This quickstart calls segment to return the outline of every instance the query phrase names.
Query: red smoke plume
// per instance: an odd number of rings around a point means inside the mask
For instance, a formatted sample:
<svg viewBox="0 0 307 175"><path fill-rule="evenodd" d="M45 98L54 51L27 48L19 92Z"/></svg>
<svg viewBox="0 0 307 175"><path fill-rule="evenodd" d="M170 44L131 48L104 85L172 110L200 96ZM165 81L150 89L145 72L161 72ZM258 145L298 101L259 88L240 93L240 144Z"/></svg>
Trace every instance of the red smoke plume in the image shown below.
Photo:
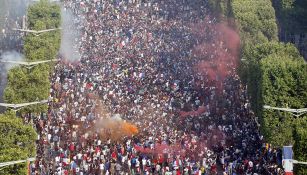
<svg viewBox="0 0 307 175"><path fill-rule="evenodd" d="M240 38L238 32L232 27L230 27L230 22L224 22L216 24L212 24L212 23L208 17L204 22L194 24L190 25L192 34L197 38L197 43L192 50L192 55L198 59L199 59L199 63L195 67L196 72L203 74L208 78L210 85L216 87L218 93L221 93L223 89L223 83L226 78L237 68L240 48ZM205 112L205 108L201 107L196 111L191 111L189 112L181 111L180 114L182 117L191 116L197 116Z"/></svg>
<svg viewBox="0 0 307 175"><path fill-rule="evenodd" d="M196 67L197 72L201 73L206 74L210 82L220 90L222 89L222 84L226 77L230 75L237 66L240 44L240 38L237 32L226 23L212 24L207 23L209 22L204 22L193 25L192 32L198 40L199 44L194 47L193 51L193 55L201 60L199 64Z"/></svg>

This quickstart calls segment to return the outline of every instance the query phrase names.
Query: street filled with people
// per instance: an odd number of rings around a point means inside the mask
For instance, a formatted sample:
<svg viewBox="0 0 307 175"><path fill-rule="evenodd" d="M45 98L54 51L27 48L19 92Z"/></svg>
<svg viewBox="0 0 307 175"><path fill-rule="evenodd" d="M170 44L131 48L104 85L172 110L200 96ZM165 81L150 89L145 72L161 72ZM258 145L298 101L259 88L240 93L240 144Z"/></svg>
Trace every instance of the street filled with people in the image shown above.
<svg viewBox="0 0 307 175"><path fill-rule="evenodd" d="M185 0L151 0L147 1L135 0L65 0L65 11L72 11L75 15L74 23L81 29L81 38L75 38L76 48L75 52L80 54L80 60L74 60L60 56L62 61L57 62L53 73L48 114L36 119L35 126L39 135L36 160L30 166L31 174L66 174L87 175L110 174L149 174L182 175L195 174L203 175L218 174L233 175L248 174L252 175L281 174L281 151L272 147L266 143L259 131L259 121L251 110L247 92L237 73L238 43L235 30L228 22L224 23L216 19L209 9L206 1L198 0L191 1Z"/></svg>

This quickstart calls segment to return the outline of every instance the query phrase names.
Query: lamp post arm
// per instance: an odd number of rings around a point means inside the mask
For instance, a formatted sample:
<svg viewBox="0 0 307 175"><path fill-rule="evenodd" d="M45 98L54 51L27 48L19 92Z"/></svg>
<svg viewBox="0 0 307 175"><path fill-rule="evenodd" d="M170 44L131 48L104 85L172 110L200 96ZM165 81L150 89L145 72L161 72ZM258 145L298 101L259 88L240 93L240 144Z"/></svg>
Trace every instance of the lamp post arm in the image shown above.
<svg viewBox="0 0 307 175"><path fill-rule="evenodd" d="M293 160L293 163L296 164L300 164L307 165L307 162L297 161L298 160Z"/></svg>
<svg viewBox="0 0 307 175"><path fill-rule="evenodd" d="M13 161L0 163L0 168L3 167L7 166L21 163L25 162L30 161L30 162L35 160L35 158L28 158L30 159L23 160Z"/></svg>

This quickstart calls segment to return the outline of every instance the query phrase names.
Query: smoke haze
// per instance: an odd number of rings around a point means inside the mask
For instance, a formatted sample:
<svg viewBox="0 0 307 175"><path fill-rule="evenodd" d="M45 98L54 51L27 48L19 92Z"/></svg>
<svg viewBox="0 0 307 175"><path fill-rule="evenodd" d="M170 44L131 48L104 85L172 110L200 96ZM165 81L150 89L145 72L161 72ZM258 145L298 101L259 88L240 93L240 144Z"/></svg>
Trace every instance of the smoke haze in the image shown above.
<svg viewBox="0 0 307 175"><path fill-rule="evenodd" d="M7 74L9 70L19 65L15 64L5 63L1 63L0 80L0 102L3 101L3 92L6 86L7 82ZM24 61L24 56L22 54L15 51L7 51L9 52L5 52L0 56L0 60L3 61Z"/></svg>
<svg viewBox="0 0 307 175"><path fill-rule="evenodd" d="M200 39L200 43L193 48L193 54L201 59L200 63L196 67L197 72L204 74L206 74L210 81L214 83L215 87L217 87L220 92L223 88L222 85L224 81L237 67L238 60L239 54L240 42L240 38L236 30L231 27L228 23L224 22L213 25L208 25L204 23L200 23L196 24L194 28L192 28L193 33ZM205 36L208 30L212 35L210 40L206 39Z"/></svg>
<svg viewBox="0 0 307 175"><path fill-rule="evenodd" d="M2 61L25 61L24 55L15 51L7 51L9 52L4 52L0 57ZM8 63L6 63L5 66L4 65L6 71L8 71L14 67L18 66L19 65Z"/></svg>
<svg viewBox="0 0 307 175"><path fill-rule="evenodd" d="M75 62L79 61L81 57L79 52L80 44L80 32L78 28L79 22L76 17L72 12L71 10L65 8L61 8L62 25L61 23L62 31L61 42L60 53L64 60L71 62Z"/></svg>
<svg viewBox="0 0 307 175"><path fill-rule="evenodd" d="M89 98L95 101L95 105L93 107L93 113L98 114L99 118L95 121L94 130L98 131L101 137L106 140L110 138L113 143L113 141L117 141L123 139L124 137L137 135L139 132L137 126L131 123L126 121L121 118L120 114L115 114L111 115L105 106L101 101L97 95L93 94L88 94Z"/></svg>
<svg viewBox="0 0 307 175"><path fill-rule="evenodd" d="M114 116L110 118L101 118L101 119L97 121L95 126L99 131L100 135L105 138L110 139L113 141L116 141L128 136L130 137L131 136L138 134L138 128L134 125L121 119L121 118L117 116Z"/></svg>

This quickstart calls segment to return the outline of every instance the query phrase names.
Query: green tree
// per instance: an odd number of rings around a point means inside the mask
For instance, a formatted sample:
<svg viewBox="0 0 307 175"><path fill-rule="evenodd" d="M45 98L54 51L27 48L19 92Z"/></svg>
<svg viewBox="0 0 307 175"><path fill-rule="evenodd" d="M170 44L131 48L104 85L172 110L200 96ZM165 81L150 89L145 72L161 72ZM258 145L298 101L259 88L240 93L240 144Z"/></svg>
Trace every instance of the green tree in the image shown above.
<svg viewBox="0 0 307 175"><path fill-rule="evenodd" d="M59 27L61 23L60 13L60 6L56 4L52 4L47 1L49 0L39 0L41 1L29 7L27 16L28 20L29 28L36 30L47 29L53 28L57 28ZM38 23L40 24L42 25L38 25Z"/></svg>
<svg viewBox="0 0 307 175"><path fill-rule="evenodd" d="M24 47L24 53L27 59L31 61L39 60L43 60L54 59L56 56L60 47L60 42L61 36L59 31L53 31L51 32L46 33L39 35L41 36L36 36L31 34L27 35L24 41L25 42Z"/></svg>
<svg viewBox="0 0 307 175"><path fill-rule="evenodd" d="M20 118L15 117L15 113L8 113L4 114L0 114L0 118L0 162L14 161L19 160L24 160L30 157L35 156L35 142L37 138L37 135L34 129L29 125L25 125ZM0 174L11 175L9 174L16 175L22 175L26 174L26 164L24 163L22 164L18 164L6 167L0 169Z"/></svg>
<svg viewBox="0 0 307 175"><path fill-rule="evenodd" d="M296 127L294 134L295 143L293 148L295 160L302 161L306 162L307 160L307 129L306 131L307 126L307 122L303 119L305 121L301 121L300 126ZM305 165L294 164L294 170L295 174L303 175L307 175L307 166Z"/></svg>
<svg viewBox="0 0 307 175"><path fill-rule="evenodd" d="M6 88L4 92L4 100L13 103L23 103L30 102L47 99L49 95L50 83L49 78L49 70L48 72L49 66L47 65L38 65L29 70L26 68L19 68L11 69L8 74L8 83ZM23 109L22 112L26 112L39 113L43 111L47 111L47 105L33 105Z"/></svg>
<svg viewBox="0 0 307 175"><path fill-rule="evenodd" d="M233 14L236 20L241 33L241 37L243 37L243 40L247 40L253 43L260 43L263 39L263 35L269 40L277 40L277 33L278 35L277 28L274 8L272 6L270 0L260 0L256 1L250 0L233 0L231 4L232 8Z"/></svg>
<svg viewBox="0 0 307 175"><path fill-rule="evenodd" d="M50 85L49 76L52 70L51 66L48 64L41 64L29 69L22 67L18 67L11 69L8 73L8 79L7 86L4 93L4 100L9 103L23 103L47 99L49 95ZM23 160L35 156L35 141L37 137L34 129L30 126L22 123L21 119L17 118L15 113L8 113L0 116L0 162ZM27 61L54 59L56 56L60 46L60 31L53 31L36 36L29 33L25 39L24 50L25 56ZM45 0L43 0L29 7L28 12L29 29L39 30L59 27L60 23L60 8L58 5L50 3ZM10 175L11 174L26 174L25 163L7 167L0 170L0 174ZM38 113L47 111L47 105L32 105L21 110L21 114L26 113Z"/></svg>
<svg viewBox="0 0 307 175"><path fill-rule="evenodd" d="M213 13L217 16L221 16L223 18L231 17L232 16L231 1L229 0L209 0L208 2L209 6Z"/></svg>
<svg viewBox="0 0 307 175"><path fill-rule="evenodd" d="M265 58L273 54L278 55L287 55L292 58L300 58L300 55L298 51L293 44L286 44L274 41L270 41L272 42L267 42L253 46L247 49L245 53L244 58L246 61L247 66L243 72L246 76L247 77L245 82L247 83L248 91L251 101L252 108L258 117L261 118L262 105L262 98L260 90L261 88L260 82L261 76L260 64L261 59Z"/></svg>
<svg viewBox="0 0 307 175"><path fill-rule="evenodd" d="M307 95L306 91L307 87L307 67L302 57L296 58L291 57L291 55L277 54L272 54L260 60L260 73L261 71L260 83L258 87L260 92L258 99L259 106L267 105L288 108L303 108L307 106ZM281 112L269 110L264 110L258 109L263 113L260 113L262 121L262 125L263 133L270 142L278 146L293 144L293 137L292 129L297 121L293 116L286 112Z"/></svg>

